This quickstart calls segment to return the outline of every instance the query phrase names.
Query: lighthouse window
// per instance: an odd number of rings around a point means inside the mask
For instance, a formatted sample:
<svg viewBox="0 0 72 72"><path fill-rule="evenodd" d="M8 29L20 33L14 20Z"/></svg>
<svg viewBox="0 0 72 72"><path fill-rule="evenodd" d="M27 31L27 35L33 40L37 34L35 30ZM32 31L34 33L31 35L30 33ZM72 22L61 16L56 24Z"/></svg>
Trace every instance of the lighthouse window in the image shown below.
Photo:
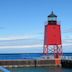
<svg viewBox="0 0 72 72"><path fill-rule="evenodd" d="M49 17L49 21L56 21L56 17Z"/></svg>

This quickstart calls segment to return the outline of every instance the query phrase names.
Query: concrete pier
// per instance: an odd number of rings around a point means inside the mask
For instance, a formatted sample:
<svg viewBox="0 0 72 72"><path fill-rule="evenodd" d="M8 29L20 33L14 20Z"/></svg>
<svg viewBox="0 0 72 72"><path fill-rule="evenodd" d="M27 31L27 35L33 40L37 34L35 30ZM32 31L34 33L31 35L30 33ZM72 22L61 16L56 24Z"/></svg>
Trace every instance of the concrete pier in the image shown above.
<svg viewBox="0 0 72 72"><path fill-rule="evenodd" d="M54 59L49 57L41 57L43 58L35 59L25 59L17 60L19 59L15 60L0 60L0 66L9 67L29 67L34 66L32 67L43 66L58 66L62 67L60 66L65 67L72 67L72 57L62 57L61 60L61 64L57 65L56 64Z"/></svg>
<svg viewBox="0 0 72 72"><path fill-rule="evenodd" d="M44 59L46 60L6 60L0 61L0 66L9 67L26 67L35 66L33 67L42 66L56 66L55 61L56 60L48 60ZM61 66L61 65L60 64L60 66Z"/></svg>

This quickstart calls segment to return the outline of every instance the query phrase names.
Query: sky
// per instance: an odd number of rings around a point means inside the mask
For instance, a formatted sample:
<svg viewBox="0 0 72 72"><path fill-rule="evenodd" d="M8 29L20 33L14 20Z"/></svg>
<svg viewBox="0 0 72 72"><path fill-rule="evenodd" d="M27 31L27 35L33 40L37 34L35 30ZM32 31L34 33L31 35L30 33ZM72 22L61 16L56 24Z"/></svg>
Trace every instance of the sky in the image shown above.
<svg viewBox="0 0 72 72"><path fill-rule="evenodd" d="M52 12L50 11L54 11L54 12L58 17L58 21L61 25L62 38L63 48L63 52L72 52L72 8L71 10L72 6L72 0L0 0L0 53L25 53L32 52L30 53L37 52L42 52L44 39L44 27L46 24L48 19L47 16Z"/></svg>

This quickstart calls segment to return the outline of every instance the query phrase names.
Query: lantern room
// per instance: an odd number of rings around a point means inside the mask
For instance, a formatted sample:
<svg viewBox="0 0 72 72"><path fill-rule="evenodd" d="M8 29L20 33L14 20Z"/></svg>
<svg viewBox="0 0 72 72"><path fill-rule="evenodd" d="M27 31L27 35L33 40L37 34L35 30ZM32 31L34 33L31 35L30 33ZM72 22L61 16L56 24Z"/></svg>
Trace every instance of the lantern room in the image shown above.
<svg viewBox="0 0 72 72"><path fill-rule="evenodd" d="M53 10L49 16L48 14L48 24L49 24L52 25L50 24L55 25L57 22L57 17L53 12Z"/></svg>

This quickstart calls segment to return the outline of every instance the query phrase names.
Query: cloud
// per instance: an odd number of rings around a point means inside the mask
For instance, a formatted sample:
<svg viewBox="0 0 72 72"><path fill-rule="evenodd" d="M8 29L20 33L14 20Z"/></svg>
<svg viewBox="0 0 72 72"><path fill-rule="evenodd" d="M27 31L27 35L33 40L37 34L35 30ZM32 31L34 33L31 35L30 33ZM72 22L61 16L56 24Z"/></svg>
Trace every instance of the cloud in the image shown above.
<svg viewBox="0 0 72 72"><path fill-rule="evenodd" d="M68 43L70 44L61 44L64 46L72 46L72 43Z"/></svg>
<svg viewBox="0 0 72 72"><path fill-rule="evenodd" d="M63 30L63 33L72 33L72 28L67 29Z"/></svg>
<svg viewBox="0 0 72 72"><path fill-rule="evenodd" d="M0 48L38 48L43 47L43 44L38 44L34 45L23 45L11 46L0 46ZM71 44L61 44L64 46L72 46L72 42Z"/></svg>
<svg viewBox="0 0 72 72"><path fill-rule="evenodd" d="M6 36L6 37L0 37L0 50L2 50L2 52L6 52L7 53L10 50L10 52L17 52L17 50L21 50L21 52L23 52L22 50L24 50L24 53L25 51L28 51L28 52L37 52L38 51L38 52L42 52L42 49L43 49L43 39L40 39L41 36L40 35L19 35L19 36ZM64 51L68 51L68 46L71 52L72 51L71 48L72 47L72 36L70 34L68 39L65 38L65 39L63 39L63 43L62 46ZM3 50L5 50L3 51ZM14 51L15 50L15 51ZM19 51L18 52L19 52Z"/></svg>
<svg viewBox="0 0 72 72"><path fill-rule="evenodd" d="M0 37L0 40L14 40L27 39L32 39L38 37L40 35L22 35L20 36L12 36Z"/></svg>
<svg viewBox="0 0 72 72"><path fill-rule="evenodd" d="M66 43L72 43L72 39L67 39L62 42Z"/></svg>
<svg viewBox="0 0 72 72"><path fill-rule="evenodd" d="M0 48L34 48L43 47L43 45L39 45L41 44L37 45L27 45L15 46L0 46Z"/></svg>
<svg viewBox="0 0 72 72"><path fill-rule="evenodd" d="M6 39L8 38L4 39L1 39L0 42L0 46L21 46L26 45L24 46L29 45L36 45L43 44L43 40L38 38L32 37L20 37L22 38L18 37L20 38L16 37L18 38L15 37L14 38L10 38Z"/></svg>

